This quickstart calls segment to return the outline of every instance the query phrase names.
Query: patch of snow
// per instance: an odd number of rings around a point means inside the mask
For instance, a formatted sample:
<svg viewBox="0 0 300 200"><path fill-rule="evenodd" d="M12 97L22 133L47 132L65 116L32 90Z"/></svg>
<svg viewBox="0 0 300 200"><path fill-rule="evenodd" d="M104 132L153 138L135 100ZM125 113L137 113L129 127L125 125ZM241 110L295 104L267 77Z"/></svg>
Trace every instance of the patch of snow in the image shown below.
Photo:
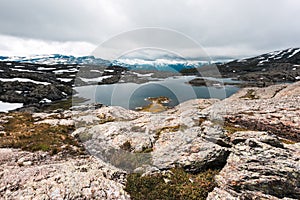
<svg viewBox="0 0 300 200"><path fill-rule="evenodd" d="M17 109L18 108L19 108L23 107L23 103L9 103L0 101L0 112L6 112Z"/></svg>
<svg viewBox="0 0 300 200"><path fill-rule="evenodd" d="M18 65L20 66L13 66L16 68L25 68L25 66L24 66Z"/></svg>
<svg viewBox="0 0 300 200"><path fill-rule="evenodd" d="M90 70L90 72L102 73L99 71L99 70Z"/></svg>
<svg viewBox="0 0 300 200"><path fill-rule="evenodd" d="M300 76L298 76L294 78L297 80L300 80Z"/></svg>
<svg viewBox="0 0 300 200"><path fill-rule="evenodd" d="M153 75L153 73L143 74L142 74L135 72L131 72L134 74L138 76L139 77L149 77Z"/></svg>
<svg viewBox="0 0 300 200"><path fill-rule="evenodd" d="M113 64L119 65L120 64L137 65L135 66L144 65L160 66L169 65L175 65L180 64L188 66L199 66L206 64L210 64L210 62L209 61L193 60L187 60L165 59L161 58L153 60L146 60L140 59L134 58L136 59L123 58L125 59L118 59L113 62Z"/></svg>
<svg viewBox="0 0 300 200"><path fill-rule="evenodd" d="M268 62L269 62L269 61L268 57L267 59L259 61L257 65L260 66L258 65L263 65L263 63Z"/></svg>
<svg viewBox="0 0 300 200"><path fill-rule="evenodd" d="M297 68L292 68L293 71L297 70L295 69Z"/></svg>
<svg viewBox="0 0 300 200"><path fill-rule="evenodd" d="M257 59L259 60L266 59L266 58L262 56Z"/></svg>
<svg viewBox="0 0 300 200"><path fill-rule="evenodd" d="M289 58L293 57L295 55L299 52L300 52L300 49L295 49L295 51L290 55L287 57Z"/></svg>
<svg viewBox="0 0 300 200"><path fill-rule="evenodd" d="M6 63L6 65L12 65L12 63Z"/></svg>
<svg viewBox="0 0 300 200"><path fill-rule="evenodd" d="M280 54L284 51L276 51L268 53L268 55L275 55L275 56Z"/></svg>
<svg viewBox="0 0 300 200"><path fill-rule="evenodd" d="M283 55L275 58L273 59L277 60L281 59Z"/></svg>
<svg viewBox="0 0 300 200"><path fill-rule="evenodd" d="M108 72L112 72L110 73L114 72L114 70L106 69L103 71Z"/></svg>
<svg viewBox="0 0 300 200"><path fill-rule="evenodd" d="M37 84L48 85L52 83L44 82L36 81L26 78L0 78L0 81L7 82L12 82L16 81L23 82L31 82Z"/></svg>
<svg viewBox="0 0 300 200"><path fill-rule="evenodd" d="M39 103L51 103L52 101L46 98L42 99Z"/></svg>
<svg viewBox="0 0 300 200"><path fill-rule="evenodd" d="M15 91L16 93L21 94L23 92L21 91Z"/></svg>
<svg viewBox="0 0 300 200"><path fill-rule="evenodd" d="M63 82L69 82L73 80L72 78L56 78L59 80Z"/></svg>
<svg viewBox="0 0 300 200"><path fill-rule="evenodd" d="M38 67L37 70L42 70L40 71L46 70L44 71L51 70L55 70L57 68L45 67Z"/></svg>
<svg viewBox="0 0 300 200"><path fill-rule="evenodd" d="M58 70L52 71L56 74L69 73L75 72L78 72L79 70L75 68L69 68L71 69L66 69Z"/></svg>
<svg viewBox="0 0 300 200"><path fill-rule="evenodd" d="M64 92L61 93L65 96L66 96L68 95Z"/></svg>
<svg viewBox="0 0 300 200"><path fill-rule="evenodd" d="M80 78L82 81L87 82L102 82L103 79L110 78L113 76L111 75L107 76L105 76L94 78L89 78L91 79L85 78Z"/></svg>
<svg viewBox="0 0 300 200"><path fill-rule="evenodd" d="M40 73L41 73L43 72L36 71L25 69L16 69L12 68L11 70L13 71L26 72Z"/></svg>
<svg viewBox="0 0 300 200"><path fill-rule="evenodd" d="M0 72L4 72L5 71L0 69Z"/></svg>

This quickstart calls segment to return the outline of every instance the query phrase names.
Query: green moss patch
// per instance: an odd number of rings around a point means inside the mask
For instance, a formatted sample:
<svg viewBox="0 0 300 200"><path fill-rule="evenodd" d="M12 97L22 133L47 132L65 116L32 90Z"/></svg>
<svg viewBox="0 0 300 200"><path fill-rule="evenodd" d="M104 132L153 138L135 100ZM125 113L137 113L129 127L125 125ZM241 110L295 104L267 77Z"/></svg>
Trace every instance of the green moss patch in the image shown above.
<svg viewBox="0 0 300 200"><path fill-rule="evenodd" d="M142 199L153 200L161 199L166 200L184 200L191 199L204 200L207 196L210 191L212 191L216 184L214 180L214 176L220 171L216 170L209 170L196 174L191 174L186 172L182 169L177 168L171 170L170 173L163 174L159 174L143 176L140 174L133 173L128 175L125 189L130 195L133 200L138 200Z"/></svg>

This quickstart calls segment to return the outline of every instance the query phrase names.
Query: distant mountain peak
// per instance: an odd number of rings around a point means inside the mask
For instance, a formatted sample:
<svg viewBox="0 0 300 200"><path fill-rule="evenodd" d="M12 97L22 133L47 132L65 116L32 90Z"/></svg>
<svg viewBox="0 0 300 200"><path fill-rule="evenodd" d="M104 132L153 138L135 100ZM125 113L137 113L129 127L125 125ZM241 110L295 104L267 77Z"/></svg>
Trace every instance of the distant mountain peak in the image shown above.
<svg viewBox="0 0 300 200"><path fill-rule="evenodd" d="M78 57L70 55L54 54L50 54L48 55L43 55L23 56L11 56L13 57L0 56L0 61L4 61L17 62L23 63L44 64L49 65L66 64L64 65L73 64L83 65L86 64L95 64L99 65L108 64L108 61L104 60L100 58L96 58L93 56L82 56Z"/></svg>
<svg viewBox="0 0 300 200"><path fill-rule="evenodd" d="M247 63L251 62L252 64L256 63L259 67L259 65L261 66L266 64L275 63L295 63L300 62L300 48L289 48L289 49L273 51L262 55L249 58L239 59L240 60L235 60L229 63Z"/></svg>

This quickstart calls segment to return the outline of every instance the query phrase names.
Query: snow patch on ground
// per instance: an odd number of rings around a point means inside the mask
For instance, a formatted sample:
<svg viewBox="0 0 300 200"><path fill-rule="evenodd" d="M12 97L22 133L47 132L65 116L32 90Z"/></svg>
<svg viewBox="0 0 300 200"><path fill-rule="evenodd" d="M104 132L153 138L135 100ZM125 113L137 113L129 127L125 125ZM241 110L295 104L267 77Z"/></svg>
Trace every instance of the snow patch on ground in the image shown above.
<svg viewBox="0 0 300 200"><path fill-rule="evenodd" d="M40 71L44 70L46 71L49 70L55 70L57 68L45 67L38 67L37 70L42 70Z"/></svg>
<svg viewBox="0 0 300 200"><path fill-rule="evenodd" d="M56 78L59 80L63 82L69 82L73 80L72 78Z"/></svg>
<svg viewBox="0 0 300 200"><path fill-rule="evenodd" d="M292 54L287 57L290 58L297 54L299 51L300 53L300 49L296 49Z"/></svg>
<svg viewBox="0 0 300 200"><path fill-rule="evenodd" d="M38 73L42 73L43 72L36 71L25 69L17 69L19 68L16 69L12 68L11 70L13 71L26 72Z"/></svg>
<svg viewBox="0 0 300 200"><path fill-rule="evenodd" d="M101 71L99 70L90 70L90 72L101 73Z"/></svg>
<svg viewBox="0 0 300 200"><path fill-rule="evenodd" d="M52 71L56 74L69 73L75 72L78 72L79 70L75 68L69 68L71 69L66 69L58 70Z"/></svg>
<svg viewBox="0 0 300 200"><path fill-rule="evenodd" d="M113 76L111 75L107 76L105 76L94 78L89 78L91 79L85 78L80 78L82 81L87 82L102 82L103 79L111 78Z"/></svg>
<svg viewBox="0 0 300 200"><path fill-rule="evenodd" d="M23 82L31 82L35 84L49 85L51 83L45 82L36 81L26 78L0 78L0 81L5 82L12 82L16 81Z"/></svg>
<svg viewBox="0 0 300 200"><path fill-rule="evenodd" d="M155 73L142 74L135 72L131 72L134 74L138 76L139 77L150 77Z"/></svg>
<svg viewBox="0 0 300 200"><path fill-rule="evenodd" d="M23 103L9 103L0 101L0 112L6 112L17 109L18 108L19 108L23 107Z"/></svg>
<svg viewBox="0 0 300 200"><path fill-rule="evenodd" d="M39 103L51 103L52 101L46 98L42 99Z"/></svg>

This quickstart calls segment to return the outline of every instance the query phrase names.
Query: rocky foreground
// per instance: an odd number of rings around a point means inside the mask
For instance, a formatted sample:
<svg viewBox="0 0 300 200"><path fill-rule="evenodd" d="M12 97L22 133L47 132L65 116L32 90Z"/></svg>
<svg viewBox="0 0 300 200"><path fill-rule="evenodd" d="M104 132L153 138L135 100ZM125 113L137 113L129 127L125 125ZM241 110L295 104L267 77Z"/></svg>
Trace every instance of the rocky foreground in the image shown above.
<svg viewBox="0 0 300 200"><path fill-rule="evenodd" d="M275 85L264 88L245 88L229 98L221 101L216 99L197 99L182 103L176 107L159 113L139 112L127 110L120 107L108 107L100 105L82 106L63 111L59 110L46 113L12 113L1 116L0 167L0 198L5 199L158 199L212 199L300 199L300 81L292 84ZM34 144L35 138L47 138L39 141Z"/></svg>

